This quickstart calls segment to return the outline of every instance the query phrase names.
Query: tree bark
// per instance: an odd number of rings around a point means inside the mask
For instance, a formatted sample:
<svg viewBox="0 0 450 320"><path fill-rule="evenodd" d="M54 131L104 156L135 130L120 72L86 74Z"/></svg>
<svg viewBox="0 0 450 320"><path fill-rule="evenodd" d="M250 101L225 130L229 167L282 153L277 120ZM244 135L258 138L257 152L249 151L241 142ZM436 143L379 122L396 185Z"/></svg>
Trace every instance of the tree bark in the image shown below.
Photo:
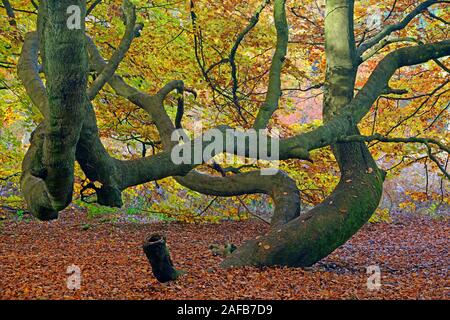
<svg viewBox="0 0 450 320"><path fill-rule="evenodd" d="M46 80L46 100L42 105L45 119L42 125L35 131L31 142L31 146L24 159L21 181L22 188L25 199L31 211L42 220L46 220L56 218L58 212L66 207L72 200L74 173L75 152L82 126L87 99L86 94L88 66L88 57L84 39L85 35L84 16L82 12L80 29L71 30L67 28L67 17L66 10L68 6L75 4L81 8L85 8L85 2L81 0L77 1L59 0L41 1L40 12L40 18L45 16L45 20L41 19L38 24L42 28L40 42L42 50L42 58ZM37 80L31 78L32 82Z"/></svg>
<svg viewBox="0 0 450 320"><path fill-rule="evenodd" d="M155 234L151 236L144 242L143 249L152 268L152 271L156 279L160 282L164 283L170 281L176 280L182 272L176 270L173 266L169 251L167 247L165 239L159 235Z"/></svg>
<svg viewBox="0 0 450 320"><path fill-rule="evenodd" d="M101 182L102 186L96 190L98 203L118 207L122 206L121 191L131 186L172 176L181 184L191 189L208 195L223 196L262 193L271 196L275 204L275 210L270 231L258 239L248 241L223 262L224 267L261 265L309 266L327 255L344 243L365 224L377 207L381 196L384 174L377 166L363 141L338 143L348 136L359 135L357 125L387 86L390 78L399 67L421 63L450 54L450 40L399 49L386 56L375 69L362 89L354 96L355 79L360 58L355 47L353 24L353 0L326 0L325 45L327 62L323 109L324 125L306 133L280 140L280 160L293 159L309 159L309 151L331 145L341 172L340 181L330 196L307 213L300 214L300 197L296 182L281 171L273 176L261 176L259 170L220 177L208 175L195 170L198 164L175 165L171 159L171 150L175 144L170 139L175 127L164 107L164 99L173 90L184 91L183 81L171 81L153 96L129 86L114 72L131 44L136 30L134 8L129 1L125 0L124 7L128 18L125 35L118 49L107 64L101 57L93 42L85 35L84 24L85 0L42 0L39 10L38 32L27 34L19 63L19 75L31 99L46 118L33 133L30 147L24 159L21 186L30 211L42 220L54 219L71 201L75 157L89 180ZM107 81L119 94L146 111L155 122L165 150L154 156L128 161L117 160L109 155L100 140L94 111L90 101ZM275 0L274 5L274 18L277 35L276 49L273 57L266 99L252 127L259 129L266 127L278 106L281 89L281 75L288 39L285 0ZM179 274L174 268L163 237L150 237L143 247L159 281L174 280ZM83 9L81 30L69 30L66 26L66 8L74 3ZM87 89L87 51L90 55L90 67L100 75L91 87ZM38 55L40 49L47 89L39 76ZM206 144L198 139L190 142L190 147L201 142L202 151ZM244 142L246 157L251 143L247 138ZM225 134L226 126L219 126L220 133ZM177 119L177 127L182 121L180 114Z"/></svg>
<svg viewBox="0 0 450 320"><path fill-rule="evenodd" d="M234 267L246 265L279 265L299 267L310 266L329 254L344 243L360 229L369 219L377 207L381 197L383 180L384 176L377 166L364 143L347 143L334 145L333 150L341 171L341 180L330 196L319 205L308 212L281 226L273 229L266 235L258 239L247 242L221 264L225 267ZM341 0L328 0L326 8L325 31L327 59L326 85L323 112L325 122L337 116L342 110L352 100L356 73L355 44L353 36L353 1ZM356 127L352 127L350 132L357 131Z"/></svg>

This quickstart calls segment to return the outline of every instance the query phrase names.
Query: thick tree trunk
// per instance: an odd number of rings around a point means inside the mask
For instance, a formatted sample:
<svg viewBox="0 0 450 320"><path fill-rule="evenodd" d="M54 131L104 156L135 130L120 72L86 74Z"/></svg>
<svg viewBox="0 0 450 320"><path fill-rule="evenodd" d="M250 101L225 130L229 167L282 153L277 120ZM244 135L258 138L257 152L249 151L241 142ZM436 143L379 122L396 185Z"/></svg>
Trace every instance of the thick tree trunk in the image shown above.
<svg viewBox="0 0 450 320"><path fill-rule="evenodd" d="M377 207L381 197L384 175L378 168L364 143L334 144L333 150L341 171L341 180L331 195L315 208L282 226L275 226L266 236L247 242L222 263L223 267L233 267L247 265L266 265L309 266L323 258L343 244L361 228L369 219ZM326 87L325 91L323 115L326 122L338 115L345 106L349 104L353 97L354 84L356 73L355 45L353 33L353 1L343 0L327 0L325 27L327 62ZM357 132L356 126L348 134Z"/></svg>
<svg viewBox="0 0 450 320"><path fill-rule="evenodd" d="M42 220L46 220L56 218L58 212L66 207L72 200L74 173L75 152L82 126L87 99L86 95L88 64L88 57L85 42L84 14L82 12L80 29L69 30L67 26L67 7L74 4L85 9L85 1L51 0L41 1L39 17L41 54L46 78L46 100L40 105L45 118L43 124L35 131L31 142L31 146L24 159L21 181L22 189L25 199L32 212Z"/></svg>

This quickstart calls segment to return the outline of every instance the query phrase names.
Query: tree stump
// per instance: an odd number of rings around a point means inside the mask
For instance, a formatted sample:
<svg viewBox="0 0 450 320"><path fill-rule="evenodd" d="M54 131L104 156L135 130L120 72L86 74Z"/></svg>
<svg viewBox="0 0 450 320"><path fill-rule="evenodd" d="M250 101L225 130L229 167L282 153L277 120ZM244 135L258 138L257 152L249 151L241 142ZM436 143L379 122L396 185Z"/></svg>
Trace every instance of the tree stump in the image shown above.
<svg viewBox="0 0 450 320"><path fill-rule="evenodd" d="M163 236L156 234L152 235L144 242L143 249L152 268L152 271L155 277L159 282L164 283L169 281L176 280L182 272L175 269L171 260L169 251L167 247L166 242Z"/></svg>

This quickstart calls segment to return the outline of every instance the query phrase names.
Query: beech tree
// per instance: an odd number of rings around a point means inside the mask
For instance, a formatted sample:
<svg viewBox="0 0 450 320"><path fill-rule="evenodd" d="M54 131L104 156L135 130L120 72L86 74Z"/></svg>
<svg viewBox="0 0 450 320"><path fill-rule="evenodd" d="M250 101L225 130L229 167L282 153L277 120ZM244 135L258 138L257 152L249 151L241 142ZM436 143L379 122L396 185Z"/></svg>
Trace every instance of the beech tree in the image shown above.
<svg viewBox="0 0 450 320"><path fill-rule="evenodd" d="M191 163L175 164L171 158L171 150L178 144L171 139L173 131L182 126L184 102L183 97L187 90L182 80L173 79L152 96L127 83L116 71L120 63L144 26L136 22L134 1L124 0L122 7L125 32L113 55L106 61L96 46L95 39L88 36L85 29L86 12L93 10L95 6L87 8L85 0L41 0L39 4L37 30L26 35L18 65L18 74L31 100L44 116L44 120L33 132L30 147L22 163L21 189L29 209L40 220L56 219L59 212L71 204L74 184L74 165L76 160L89 180L97 183L95 189L98 204L119 208L122 204L121 192L130 187L171 176L182 185L203 194L224 197L252 194L265 194L271 197L275 205L270 231L266 234L245 243L224 260L223 267L236 267L248 265L265 266L281 265L299 267L312 265L342 245L366 223L378 206L382 193L385 174L376 164L367 146L367 142L414 143L426 144L430 157L448 179L449 174L433 153L433 149L449 153L450 148L438 139L411 137L389 137L377 134L368 136L360 134L358 125L380 95L396 92L388 83L399 68L435 61L446 73L449 69L438 59L450 55L450 40L430 43L416 43L393 50L380 61L361 88L356 88L355 81L361 64L391 43L411 40L391 37L393 33L407 27L408 23L432 6L447 2L429 0L418 4L398 23L387 25L376 35L356 41L354 31L354 0L327 0L323 29L325 42L326 72L323 88L323 124L309 132L279 139L279 160L310 161L310 151L331 146L341 173L340 181L332 193L322 203L302 214L299 192L295 181L280 170L274 175L263 175L257 170L218 175L206 174L195 169L200 165ZM230 95L237 112L246 118L247 127L259 130L266 128L279 105L282 88L281 76L287 53L290 31L286 16L286 0L263 1L247 27L239 34L235 45L225 62L231 65L233 85ZM156 125L164 150L157 154L133 160L116 159L107 152L100 139L92 101L107 83L122 97L146 112ZM276 31L276 44L272 59L264 102L253 117L247 116L240 105L235 56L240 43L258 22L260 12L269 4L273 11L273 19ZM167 112L164 104L167 96L174 91L178 92L178 113L173 121ZM69 28L70 6L78 6L81 15L79 28ZM206 147L206 142L200 137L187 141L192 149ZM257 148L268 147L276 138L259 139ZM244 139L244 156L250 156L250 140ZM216 128L225 135L229 125L225 123ZM194 25L196 19L194 5L191 0L191 14ZM208 70L202 70L204 77L208 81ZM95 73L94 80L89 80L89 73Z"/></svg>

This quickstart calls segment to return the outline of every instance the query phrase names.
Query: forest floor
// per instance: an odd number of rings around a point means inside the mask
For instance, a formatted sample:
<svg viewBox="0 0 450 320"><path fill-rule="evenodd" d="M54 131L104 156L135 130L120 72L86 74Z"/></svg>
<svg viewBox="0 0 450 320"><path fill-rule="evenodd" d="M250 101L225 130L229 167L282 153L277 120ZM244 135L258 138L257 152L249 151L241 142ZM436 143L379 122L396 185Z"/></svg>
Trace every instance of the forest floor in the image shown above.
<svg viewBox="0 0 450 320"><path fill-rule="evenodd" d="M21 221L7 217L0 225L0 299L324 299L436 299L450 299L449 266L450 223L448 219L432 219L424 217L405 217L389 224L385 223L368 224L347 243L325 259L310 268L247 268L223 270L219 267L222 257L213 255L208 248L210 244L231 242L237 244L266 231L268 226L256 220L241 222L225 222L221 224L141 223L116 223L89 220L83 212L75 212L68 210L57 221L41 222L29 218ZM152 275L150 267L142 250L142 241L151 233L165 234L175 266L188 272L176 281L168 284L159 284ZM381 289L372 291L368 290L366 268L373 265L379 266L381 271ZM76 290L67 289L67 267L77 265L81 271L81 288Z"/></svg>

